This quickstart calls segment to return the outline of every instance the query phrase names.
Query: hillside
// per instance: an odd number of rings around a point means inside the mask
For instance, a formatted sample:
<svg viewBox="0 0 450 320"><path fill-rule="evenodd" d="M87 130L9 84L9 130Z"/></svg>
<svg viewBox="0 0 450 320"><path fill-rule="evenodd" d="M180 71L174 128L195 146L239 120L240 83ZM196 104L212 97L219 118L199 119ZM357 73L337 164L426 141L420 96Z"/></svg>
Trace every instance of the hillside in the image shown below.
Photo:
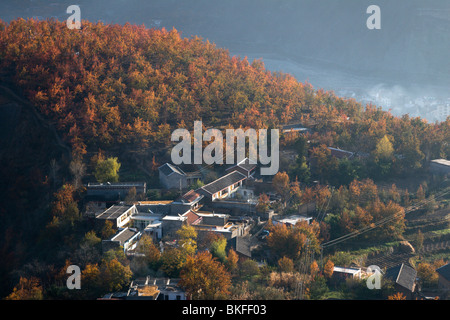
<svg viewBox="0 0 450 320"><path fill-rule="evenodd" d="M180 127L192 128L194 120L202 120L206 126L238 126L258 128L274 127L293 122L315 125L318 132L329 132L325 138L321 133L316 138L323 143L365 152L373 152L377 140L388 134L393 137L395 149L404 153L420 149L426 160L447 155L449 147L444 141L448 141L449 121L438 124L427 124L419 119L397 118L372 106L366 107L350 99L342 99L329 92L314 89L295 80L292 76L267 71L262 61L252 61L230 56L228 52L198 38L181 38L178 32L146 28L142 26L94 24L86 21L82 30L69 30L62 22L19 19L0 26L1 79L4 83L17 88L35 105L39 113L53 124L66 143L70 144L74 157L81 157L88 151L96 151L100 148L124 154L135 153L142 156L153 155L168 145L171 130ZM363 137L359 132L367 132Z"/></svg>
<svg viewBox="0 0 450 320"><path fill-rule="evenodd" d="M53 20L44 21L17 19L8 23L0 22L0 135L0 168L3 179L0 195L2 225L0 243L0 258L10 263L2 265L2 296L11 291L22 272L44 279L43 285L61 286L61 271L70 259L82 259L86 265L100 263L100 274L108 269L111 263L119 263L120 257L108 260L89 251L90 245L97 253L102 239L110 238L112 230L96 228L81 216L83 187L75 188L74 175L69 173L69 164L73 159L88 167L99 152L118 158L123 165L120 171L143 170L148 184L154 183L158 165L168 160L167 151L171 147L170 136L174 129L185 127L192 130L194 120L202 120L205 127L279 128L284 125L301 123L312 130L305 137L282 135L282 147L294 152L293 160L283 166L279 176L287 177L286 190L290 191L289 177L298 194L293 201L308 203L315 197L327 198L320 191L331 193L335 188L340 195L333 206L333 233L344 234L359 226L401 209L400 204L392 202L384 193L386 204L381 203L375 182L427 173L429 159L450 158L450 118L441 123L428 123L420 118L396 117L372 105L364 105L297 81L291 75L266 71L263 61L251 61L230 55L228 51L200 38L182 38L176 30L154 29L128 24L114 25L84 21L82 30L69 30L64 23ZM333 158L328 146L341 148L366 155L365 161ZM377 240L401 236L404 227L402 218L395 233L380 229ZM350 205L358 214L348 213L343 217L353 223L340 222L343 205ZM306 156L316 161L310 176ZM400 202L400 195L393 184L389 192ZM62 296L46 287L47 297ZM91 293L94 298L111 289ZM326 187L313 186L312 182L317 180ZM34 262L43 264L42 269L34 268ZM365 192L372 197L360 196ZM409 197L407 189L402 195Z"/></svg>

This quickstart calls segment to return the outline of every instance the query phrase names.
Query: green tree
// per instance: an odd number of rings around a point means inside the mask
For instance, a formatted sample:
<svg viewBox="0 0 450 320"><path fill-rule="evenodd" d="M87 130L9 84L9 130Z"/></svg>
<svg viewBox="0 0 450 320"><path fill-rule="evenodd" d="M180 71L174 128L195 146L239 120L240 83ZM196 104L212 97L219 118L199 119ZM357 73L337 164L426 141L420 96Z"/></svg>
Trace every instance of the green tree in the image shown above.
<svg viewBox="0 0 450 320"><path fill-rule="evenodd" d="M98 182L119 182L119 175L118 173L121 165L118 161L118 157L110 157L106 159L99 159L97 162L94 175Z"/></svg>
<svg viewBox="0 0 450 320"><path fill-rule="evenodd" d="M257 262L251 259L246 259L240 263L239 271L242 277L249 278L250 278L259 274L259 267Z"/></svg>
<svg viewBox="0 0 450 320"><path fill-rule="evenodd" d="M221 262L223 263L226 261L227 257L225 249L226 249L227 242L225 238L224 237L220 237L220 238L216 240L211 243L210 250L211 254Z"/></svg>
<svg viewBox="0 0 450 320"><path fill-rule="evenodd" d="M381 139L379 140L373 153L376 173L375 171L375 175L379 174L383 177L387 175L391 170L394 157L394 150L393 145L390 141L386 135Z"/></svg>

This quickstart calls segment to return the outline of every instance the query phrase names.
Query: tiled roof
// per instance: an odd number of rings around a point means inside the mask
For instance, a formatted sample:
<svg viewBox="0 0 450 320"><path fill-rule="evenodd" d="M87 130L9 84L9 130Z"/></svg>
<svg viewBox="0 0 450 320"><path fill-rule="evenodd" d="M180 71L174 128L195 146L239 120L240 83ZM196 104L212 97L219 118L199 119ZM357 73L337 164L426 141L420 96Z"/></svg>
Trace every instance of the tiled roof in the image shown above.
<svg viewBox="0 0 450 320"><path fill-rule="evenodd" d="M190 225L198 223L201 221L201 217L191 210L188 211L182 216L187 217L187 223Z"/></svg>
<svg viewBox="0 0 450 320"><path fill-rule="evenodd" d="M391 279L396 283L405 288L411 291L413 291L417 273L416 270L411 267L407 265L402 263L402 264L391 268L387 270L386 271L385 277Z"/></svg>
<svg viewBox="0 0 450 320"><path fill-rule="evenodd" d="M447 263L447 264L435 270L442 276L442 277L449 281L450 281L450 263Z"/></svg>
<svg viewBox="0 0 450 320"><path fill-rule="evenodd" d="M349 158L353 157L354 153L349 151L342 150L337 148L328 147L328 148L331 152L331 155L340 159L345 158Z"/></svg>
<svg viewBox="0 0 450 320"><path fill-rule="evenodd" d="M202 196L193 190L191 190L189 191L180 197L180 200L185 203L190 203L198 199L198 198Z"/></svg>
<svg viewBox="0 0 450 320"><path fill-rule="evenodd" d="M246 179L246 176L241 173L237 171L234 171L230 173L204 186L201 189L211 194L214 194L234 184Z"/></svg>
<svg viewBox="0 0 450 320"><path fill-rule="evenodd" d="M437 164L450 167L450 160L442 159L434 159L436 160L431 160L431 162Z"/></svg>
<svg viewBox="0 0 450 320"><path fill-rule="evenodd" d="M227 169L227 171L235 169L237 167L239 167L249 172L256 168L257 165L255 164L251 164L249 158L246 158L244 159L235 165L234 165Z"/></svg>
<svg viewBox="0 0 450 320"><path fill-rule="evenodd" d="M248 257L251 257L251 242L249 239L238 236L233 238L229 241L231 247L238 253Z"/></svg>
<svg viewBox="0 0 450 320"><path fill-rule="evenodd" d="M96 217L97 219L112 220L116 219L129 210L134 205L114 205L109 208Z"/></svg>
<svg viewBox="0 0 450 320"><path fill-rule="evenodd" d="M121 245L139 233L137 230L127 228L123 230L111 239L111 240L115 241L119 241Z"/></svg>
<svg viewBox="0 0 450 320"><path fill-rule="evenodd" d="M178 167L174 165L168 164L170 163L165 163L165 164L158 168L164 175L168 176L172 174L173 173L177 173L181 175L185 175L185 173Z"/></svg>
<svg viewBox="0 0 450 320"><path fill-rule="evenodd" d="M112 183L108 182L106 183L89 183L87 184L87 188L94 189L110 189L123 188L142 187L146 187L146 183L144 182L126 182Z"/></svg>

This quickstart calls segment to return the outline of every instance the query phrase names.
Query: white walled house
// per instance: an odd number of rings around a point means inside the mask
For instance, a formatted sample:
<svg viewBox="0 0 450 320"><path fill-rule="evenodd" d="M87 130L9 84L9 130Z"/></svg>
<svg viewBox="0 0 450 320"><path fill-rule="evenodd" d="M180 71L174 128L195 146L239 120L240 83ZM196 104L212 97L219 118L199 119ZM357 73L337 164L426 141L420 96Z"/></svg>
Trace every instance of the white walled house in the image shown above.
<svg viewBox="0 0 450 320"><path fill-rule="evenodd" d="M107 209L103 212L96 216L96 219L103 220L108 220L113 222L115 228L122 228L128 224L131 220L131 216L138 212L135 205L113 205Z"/></svg>

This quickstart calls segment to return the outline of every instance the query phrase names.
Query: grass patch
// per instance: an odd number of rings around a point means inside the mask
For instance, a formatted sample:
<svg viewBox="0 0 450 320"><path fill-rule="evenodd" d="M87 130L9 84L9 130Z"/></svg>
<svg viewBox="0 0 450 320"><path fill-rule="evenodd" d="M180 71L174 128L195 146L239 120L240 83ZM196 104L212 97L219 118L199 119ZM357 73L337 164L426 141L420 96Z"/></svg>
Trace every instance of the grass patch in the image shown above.
<svg viewBox="0 0 450 320"><path fill-rule="evenodd" d="M439 236L447 235L450 234L450 228L445 228L447 229L444 229L432 231L432 234Z"/></svg>

